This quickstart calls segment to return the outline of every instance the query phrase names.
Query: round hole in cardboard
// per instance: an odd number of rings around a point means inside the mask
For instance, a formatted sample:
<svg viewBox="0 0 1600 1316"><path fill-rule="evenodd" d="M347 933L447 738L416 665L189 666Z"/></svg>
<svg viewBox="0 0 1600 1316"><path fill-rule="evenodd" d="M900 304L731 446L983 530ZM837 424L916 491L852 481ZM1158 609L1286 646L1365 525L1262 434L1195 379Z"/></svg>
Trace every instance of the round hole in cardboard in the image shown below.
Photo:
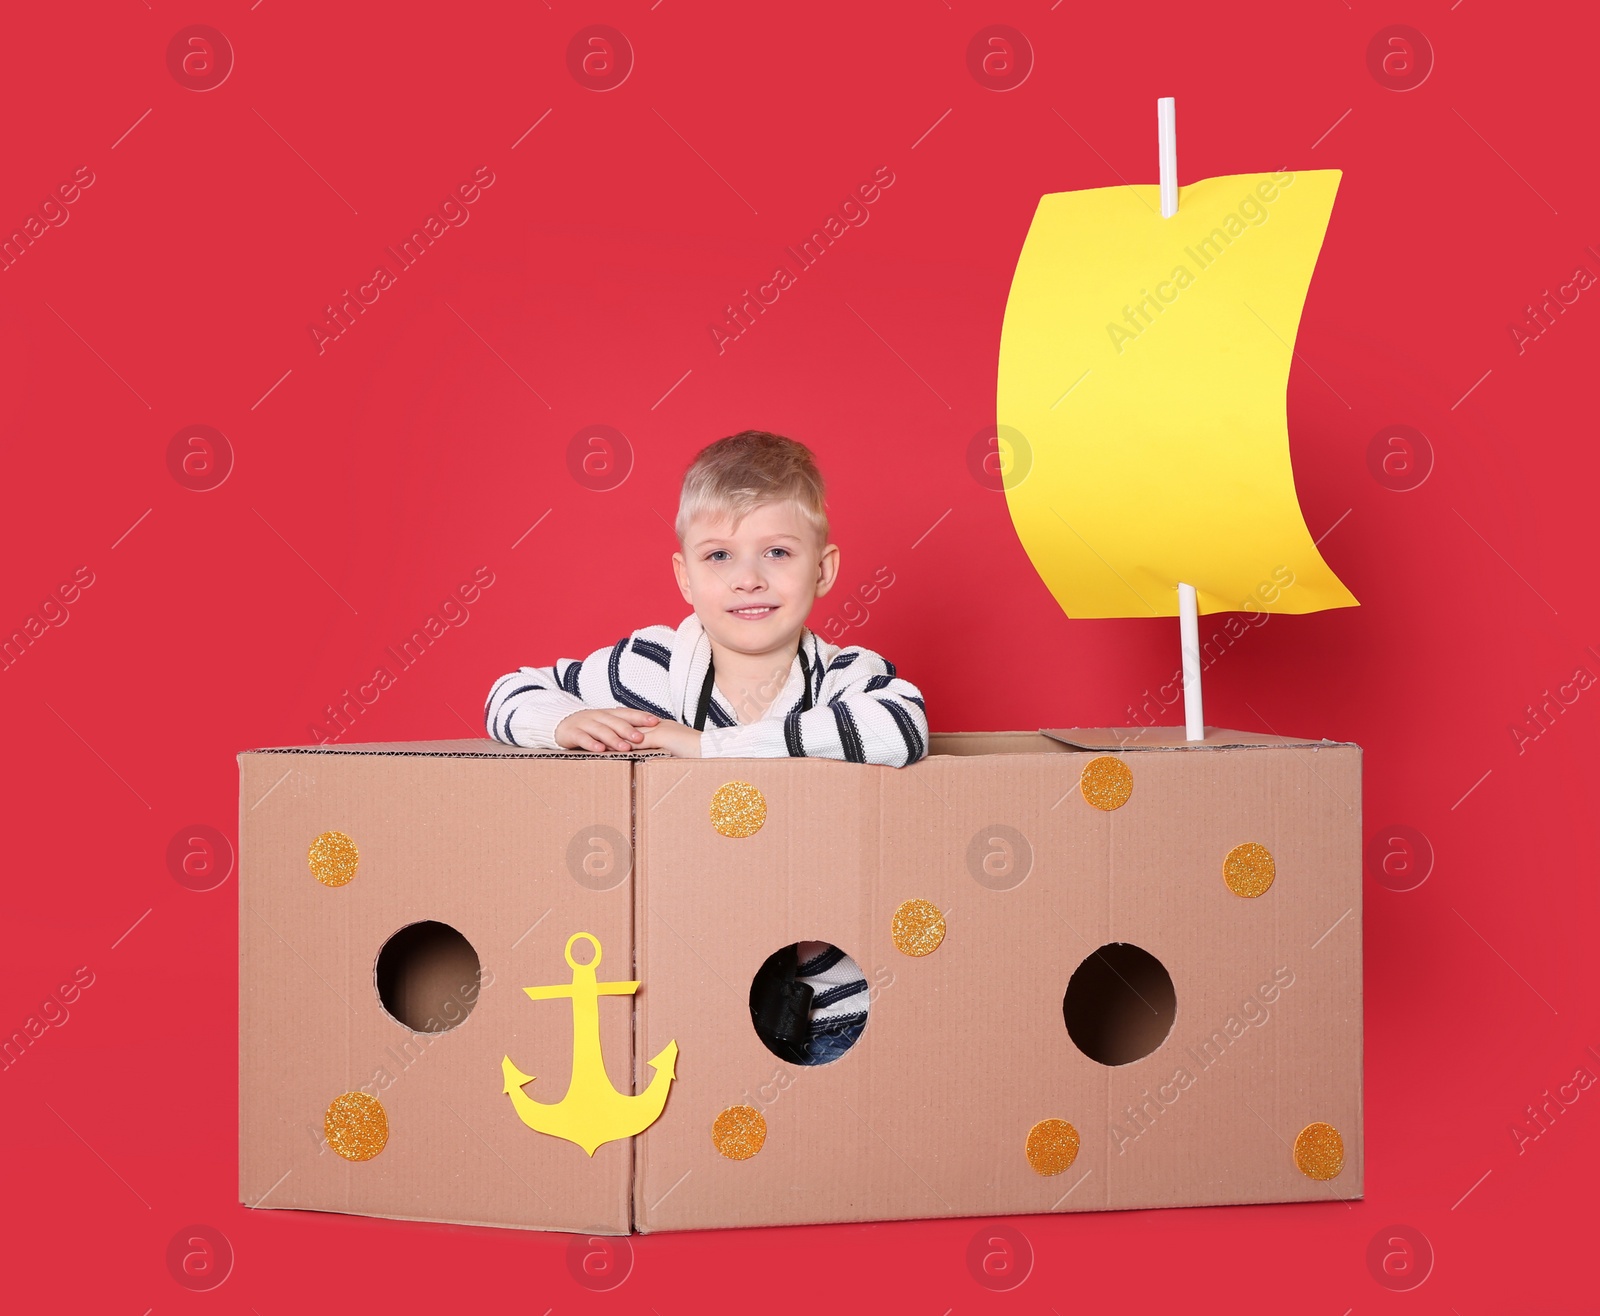
<svg viewBox="0 0 1600 1316"><path fill-rule="evenodd" d="M375 988L382 1007L395 1021L414 1032L443 1032L455 1028L467 1018L477 1000L482 970L477 952L462 933L445 923L429 920L406 925L390 936L379 952L374 967Z"/></svg>
<svg viewBox="0 0 1600 1316"><path fill-rule="evenodd" d="M753 978L748 1001L755 1035L770 1052L791 1064L820 1065L837 1060L857 1043L866 1025L872 991L852 956L825 941L804 941L785 946L768 957Z"/></svg>
<svg viewBox="0 0 1600 1316"><path fill-rule="evenodd" d="M1120 942L1104 944L1082 961L1072 975L1063 1000L1063 1016L1071 1040L1089 1058L1107 1066L1127 1064L1152 1054L1166 1040L1176 1018L1176 994L1170 974L1156 957L1135 944Z"/></svg>

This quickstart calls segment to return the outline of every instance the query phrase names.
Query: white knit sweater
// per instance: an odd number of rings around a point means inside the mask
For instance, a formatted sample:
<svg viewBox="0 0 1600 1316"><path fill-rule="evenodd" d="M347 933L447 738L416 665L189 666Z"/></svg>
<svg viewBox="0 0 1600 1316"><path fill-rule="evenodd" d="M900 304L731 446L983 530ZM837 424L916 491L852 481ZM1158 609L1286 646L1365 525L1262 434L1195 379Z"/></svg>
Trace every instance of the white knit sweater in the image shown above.
<svg viewBox="0 0 1600 1316"><path fill-rule="evenodd" d="M701 757L820 757L891 766L907 766L928 754L928 726L919 689L896 674L894 665L868 648L831 646L807 628L799 641L810 668L812 707L804 711L804 679L798 652L784 686L759 720L741 725L714 685L700 747ZM496 680L485 705L486 730L492 739L529 748L558 749L553 732L560 721L580 708L632 708L692 726L711 655L710 638L693 612L676 628L664 625L647 626L581 660L559 659L550 667L522 667Z"/></svg>
<svg viewBox="0 0 1600 1316"><path fill-rule="evenodd" d="M824 942L799 942L797 946L797 979L813 987L810 1024L812 1034L841 1028L848 1024L864 1020L869 1007L868 984L856 962L842 950Z"/></svg>

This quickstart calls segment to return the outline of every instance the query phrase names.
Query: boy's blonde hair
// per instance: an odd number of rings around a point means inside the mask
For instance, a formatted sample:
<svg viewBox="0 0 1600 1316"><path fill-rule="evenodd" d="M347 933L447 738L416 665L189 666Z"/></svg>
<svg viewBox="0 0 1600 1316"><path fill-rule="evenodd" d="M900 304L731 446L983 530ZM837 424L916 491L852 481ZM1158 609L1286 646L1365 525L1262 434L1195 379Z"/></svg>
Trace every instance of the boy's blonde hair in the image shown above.
<svg viewBox="0 0 1600 1316"><path fill-rule="evenodd" d="M702 516L730 516L735 526L755 507L776 502L793 502L805 520L815 527L824 544L830 529L825 508L825 484L809 449L797 441L769 432L749 430L715 441L699 452L685 473L675 528L681 546L692 520Z"/></svg>

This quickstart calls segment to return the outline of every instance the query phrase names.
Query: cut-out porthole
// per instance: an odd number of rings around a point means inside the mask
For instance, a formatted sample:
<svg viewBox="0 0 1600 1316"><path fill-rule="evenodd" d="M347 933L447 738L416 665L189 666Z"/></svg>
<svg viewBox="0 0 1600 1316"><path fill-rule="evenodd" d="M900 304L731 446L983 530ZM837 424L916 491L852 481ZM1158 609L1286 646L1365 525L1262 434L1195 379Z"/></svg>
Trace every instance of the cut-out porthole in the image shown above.
<svg viewBox="0 0 1600 1316"><path fill-rule="evenodd" d="M1064 996L1063 1013L1070 1039L1086 1056L1108 1067L1130 1063L1153 1053L1169 1035L1176 1016L1175 987L1166 969L1154 955L1131 943L1116 942L1103 945L1084 959L1073 973Z"/></svg>
<svg viewBox="0 0 1600 1316"><path fill-rule="evenodd" d="M866 979L851 956L829 943L813 941L790 944L767 958L752 980L749 1001L752 1023L758 1037L771 1053L790 1063L806 1065L825 1064L838 1059L859 1040L867 1020L870 993Z"/></svg>
<svg viewBox="0 0 1600 1316"><path fill-rule="evenodd" d="M477 1000L482 969L476 950L460 932L444 923L429 920L407 925L393 934L378 953L374 972L377 994L386 1013L413 1032L442 1032L455 1028L467 1018Z"/></svg>

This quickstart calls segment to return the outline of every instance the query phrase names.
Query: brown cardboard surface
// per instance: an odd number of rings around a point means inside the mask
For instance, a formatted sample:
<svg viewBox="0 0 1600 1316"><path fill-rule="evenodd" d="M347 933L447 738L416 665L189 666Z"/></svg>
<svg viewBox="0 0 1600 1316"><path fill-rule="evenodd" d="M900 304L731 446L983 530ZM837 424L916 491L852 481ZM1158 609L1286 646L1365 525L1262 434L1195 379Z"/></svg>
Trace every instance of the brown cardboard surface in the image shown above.
<svg viewBox="0 0 1600 1316"><path fill-rule="evenodd" d="M680 1045L679 1082L660 1121L638 1140L635 1213L641 1231L754 1224L1359 1197L1362 1183L1358 749L1277 747L1127 756L1136 782L1129 804L1109 814L1088 807L1077 788L1084 754L936 755L902 770L797 760L639 764L638 1033L645 1054L674 1036ZM753 1035L746 998L756 967L779 946L808 939L832 941L855 957L875 992L863 1038L837 1062L811 1067L781 1063ZM1066 983L1084 955L1110 941L1133 941L1161 959L1177 987L1178 1015L1168 1040L1145 1060L1109 1068L1086 1058L1068 1038L1061 1012ZM1033 854L1028 877L1007 891L982 886L966 865L969 844L1000 826L1024 835ZM728 839L710 828L706 808L715 788L733 777L753 783L768 800L767 824L752 838ZM895 907L911 897L930 900L947 914L944 944L923 959L901 955L889 934ZM769 1124L765 1148L747 1162L723 1159L708 1136L715 1114L733 1103L757 1106ZM1314 1119L1332 1123L1345 1137L1346 1169L1327 1184L1305 1178L1291 1159L1294 1136ZM1076 1163L1060 1176L1039 1176L1023 1156L1028 1129L1049 1117L1072 1121L1083 1141ZM1279 869L1273 888L1257 899L1238 898L1220 880L1223 855L1247 839L1271 848ZM1276 972L1293 980L1263 1004L1257 992Z"/></svg>
<svg viewBox="0 0 1600 1316"><path fill-rule="evenodd" d="M929 733L929 756L1031 753L1068 753L1071 747L1041 732L1009 731L1005 732L977 732Z"/></svg>
<svg viewBox="0 0 1600 1316"><path fill-rule="evenodd" d="M240 755L240 1199L248 1206L307 1208L406 1218L620 1233L630 1228L631 1146L626 1140L602 1146L591 1160L579 1147L524 1127L503 1091L502 1055L536 1078L529 1095L552 1102L564 1091L572 1068L571 1006L527 999L520 987L571 981L563 956L567 936L582 929L601 939L607 967L631 964L631 882L601 891L582 886L568 871L567 847L575 832L598 822L630 835L630 764L548 761L527 752L447 757L436 746L347 746L352 752L265 751ZM486 983L468 1017L450 1032L414 1033L387 1014L377 997L373 964L392 933L424 919L457 928L478 952ZM389 1143L374 1160L346 1162L321 1142L323 1114L335 1096L365 1086L383 1103L390 1125ZM357 875L343 888L323 887L308 871L307 850L312 838L331 829L351 835L361 852ZM602 1053L616 1082L626 1084L631 1067L631 1011L621 1000L601 1008Z"/></svg>
<svg viewBox="0 0 1600 1316"><path fill-rule="evenodd" d="M1359 747L1219 731L1190 746L1177 728L934 733L928 758L906 770L809 759L710 759L533 751L476 740L262 750L241 755L240 1195L245 1204L602 1233L771 1224L1359 1197L1363 1181ZM677 1075L661 1117L636 1138L583 1150L522 1125L502 1089L501 1056L537 1077L528 1094L555 1102L569 1082L573 1041L570 1005L528 999L519 988L570 982L563 947L580 930L602 939L606 979L639 979L637 996L601 998L602 1052L614 1087L641 1092L652 1076L646 1060L677 1041ZM780 1062L755 1037L747 1002L751 979L766 956L795 940L828 940L851 953L868 979L872 1005L863 1038L839 1061L816 1067ZM1155 954L1171 975L1178 1005L1170 1035L1150 1056L1108 1067L1079 1052L1063 1022L1062 997L1076 967L1098 947L1121 940ZM394 931L427 919L465 934L491 976L466 1022L445 1033L413 1033L378 1001L373 961ZM322 1114L335 1095L365 1086L386 1106L390 1143L375 1160L350 1164L320 1143ZM604 891L577 880L567 854L573 835L597 823L632 841L632 872ZM717 834L708 816L711 793L732 779L754 784L767 802L766 824L748 839ZM946 939L926 958L902 955L890 936L895 908L913 897L934 902L946 915ZM1311 1121L1331 1122L1345 1138L1345 1170L1328 1183L1305 1178L1292 1161L1294 1136ZM722 1158L709 1137L715 1115L734 1103L757 1106L769 1126L765 1147L746 1162ZM1043 1119L1071 1120L1082 1139L1077 1161L1059 1176L1039 1176L1023 1154L1028 1129ZM357 840L362 866L349 886L328 889L310 877L305 855L312 836L336 828ZM1276 882L1262 897L1239 898L1221 880L1222 857L1245 840L1265 845L1277 860ZM1133 795L1115 812L1090 808L1078 787L1082 768L1107 752L1132 770ZM984 868L996 845L1009 846L1020 880Z"/></svg>

